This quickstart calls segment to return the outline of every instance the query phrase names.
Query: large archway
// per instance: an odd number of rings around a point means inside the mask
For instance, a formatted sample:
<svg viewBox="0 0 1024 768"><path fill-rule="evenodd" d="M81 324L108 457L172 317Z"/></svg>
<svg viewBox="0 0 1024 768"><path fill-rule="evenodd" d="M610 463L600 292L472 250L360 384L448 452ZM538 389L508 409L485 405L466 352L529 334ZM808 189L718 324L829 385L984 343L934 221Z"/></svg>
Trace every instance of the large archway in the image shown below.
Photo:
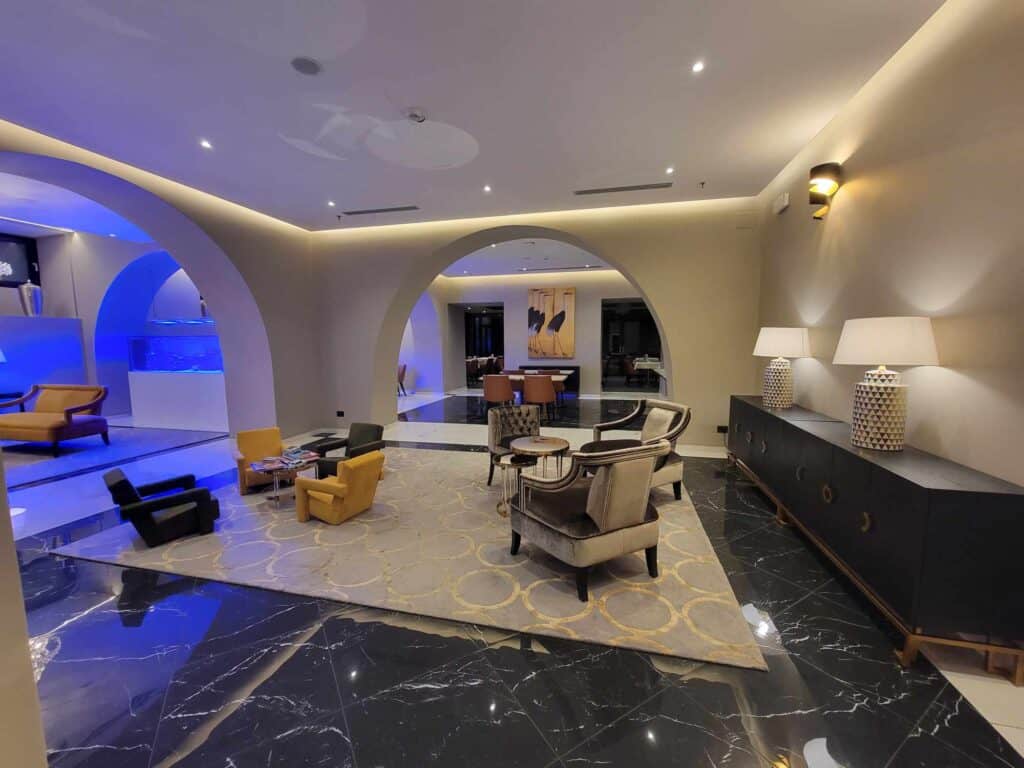
<svg viewBox="0 0 1024 768"><path fill-rule="evenodd" d="M217 317L224 358L229 423L231 432L275 422L274 380L268 336L258 307L247 285L235 266L213 238L186 215L155 194L116 176L76 162L43 155L4 151L0 155L0 171L34 179L65 188L105 206L144 230L185 269L203 295L212 313Z"/></svg>
<svg viewBox="0 0 1024 768"><path fill-rule="evenodd" d="M569 232L554 228L532 225L509 225L483 228L475 232L461 236L434 250L427 256L416 261L399 288L389 306L375 347L374 366L374 384L372 396L371 412L380 422L389 423L395 419L394 378L395 364L399 356L402 337L406 322L414 307L435 277L456 261L473 252L495 243L527 238L550 239L570 244L593 254L618 270L649 307L661 336L665 339L665 330L657 308L644 289L614 255L596 247ZM672 361L669 346L663 345L663 359L668 385L667 395L672 398Z"/></svg>

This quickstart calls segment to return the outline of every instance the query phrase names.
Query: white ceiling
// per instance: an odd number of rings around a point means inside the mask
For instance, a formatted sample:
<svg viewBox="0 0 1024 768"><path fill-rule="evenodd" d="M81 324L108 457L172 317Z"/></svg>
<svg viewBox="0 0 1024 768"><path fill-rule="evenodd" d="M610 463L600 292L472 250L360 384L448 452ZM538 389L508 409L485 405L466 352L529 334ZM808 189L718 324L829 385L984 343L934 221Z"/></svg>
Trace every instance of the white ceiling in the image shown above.
<svg viewBox="0 0 1024 768"><path fill-rule="evenodd" d="M542 272L596 269L611 269L609 265L587 251L569 244L549 239L519 239L499 243L470 253L449 266L442 274L449 277L486 276L503 275L527 272Z"/></svg>
<svg viewBox="0 0 1024 768"><path fill-rule="evenodd" d="M6 7L0 59L0 116L312 229L572 208L756 194L922 24L943 0L517 0L505 3L476 0L309 0L178 0L162 3L115 0L35 0ZM659 182L670 178L676 185L668 190L576 197L574 189ZM418 205L419 211L335 219L339 210ZM310 78L292 71L289 61L302 54L322 61L323 74ZM411 106L425 109L428 122L412 125L402 115ZM690 72L697 59L707 62L701 75ZM213 141L213 151L199 148L200 136Z"/></svg>
<svg viewBox="0 0 1024 768"><path fill-rule="evenodd" d="M31 237L53 236L62 232L49 227L56 227L145 243L152 241L147 233L111 210L91 200L63 188L36 180L0 172L0 232Z"/></svg>

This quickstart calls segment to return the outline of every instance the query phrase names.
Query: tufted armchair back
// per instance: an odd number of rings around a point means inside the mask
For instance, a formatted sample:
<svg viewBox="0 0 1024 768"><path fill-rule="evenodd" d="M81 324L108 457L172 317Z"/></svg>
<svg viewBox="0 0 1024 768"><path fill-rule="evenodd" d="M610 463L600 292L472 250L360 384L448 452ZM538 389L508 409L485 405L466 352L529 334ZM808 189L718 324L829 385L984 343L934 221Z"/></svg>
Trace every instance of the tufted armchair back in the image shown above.
<svg viewBox="0 0 1024 768"><path fill-rule="evenodd" d="M536 436L540 434L540 416L539 407L534 405L520 405L516 406L505 406L493 408L488 411L488 445L491 452L496 453L506 449L510 441L515 438L525 436Z"/></svg>

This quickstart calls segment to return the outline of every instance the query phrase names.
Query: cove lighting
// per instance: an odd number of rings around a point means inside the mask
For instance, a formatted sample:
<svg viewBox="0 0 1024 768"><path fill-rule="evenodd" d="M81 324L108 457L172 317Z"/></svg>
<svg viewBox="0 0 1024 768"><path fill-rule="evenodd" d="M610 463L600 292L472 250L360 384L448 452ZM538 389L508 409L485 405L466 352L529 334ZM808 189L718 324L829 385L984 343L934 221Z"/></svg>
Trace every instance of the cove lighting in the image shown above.
<svg viewBox="0 0 1024 768"><path fill-rule="evenodd" d="M698 60L691 66L691 71L694 73L699 73L703 71L705 67L703 60Z"/></svg>
<svg viewBox="0 0 1024 768"><path fill-rule="evenodd" d="M0 221L5 221L13 223L26 225L70 234L74 233L74 230L68 228L51 225L5 216L0 216Z"/></svg>
<svg viewBox="0 0 1024 768"><path fill-rule="evenodd" d="M204 138L199 139L199 145L203 148L207 150L212 150L213 146L211 142Z"/></svg>

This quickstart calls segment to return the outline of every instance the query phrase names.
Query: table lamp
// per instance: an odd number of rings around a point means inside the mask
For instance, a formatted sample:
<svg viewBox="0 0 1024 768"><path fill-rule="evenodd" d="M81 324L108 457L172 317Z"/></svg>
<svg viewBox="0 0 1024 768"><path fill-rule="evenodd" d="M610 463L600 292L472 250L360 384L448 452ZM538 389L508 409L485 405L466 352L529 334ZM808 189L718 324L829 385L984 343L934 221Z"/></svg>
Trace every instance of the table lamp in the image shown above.
<svg viewBox="0 0 1024 768"><path fill-rule="evenodd" d="M864 380L856 385L853 408L851 442L858 447L887 451L903 451L907 408L907 387L902 384L898 372L887 369L887 365L909 366L938 365L938 358L930 317L881 317L853 319L845 321L833 363L844 365L879 365L865 373Z"/></svg>
<svg viewBox="0 0 1024 768"><path fill-rule="evenodd" d="M753 356L773 358L764 369L762 390L763 404L767 409L784 409L792 407L793 391L792 367L788 358L810 357L810 351L808 329L799 327L762 327L753 350Z"/></svg>

